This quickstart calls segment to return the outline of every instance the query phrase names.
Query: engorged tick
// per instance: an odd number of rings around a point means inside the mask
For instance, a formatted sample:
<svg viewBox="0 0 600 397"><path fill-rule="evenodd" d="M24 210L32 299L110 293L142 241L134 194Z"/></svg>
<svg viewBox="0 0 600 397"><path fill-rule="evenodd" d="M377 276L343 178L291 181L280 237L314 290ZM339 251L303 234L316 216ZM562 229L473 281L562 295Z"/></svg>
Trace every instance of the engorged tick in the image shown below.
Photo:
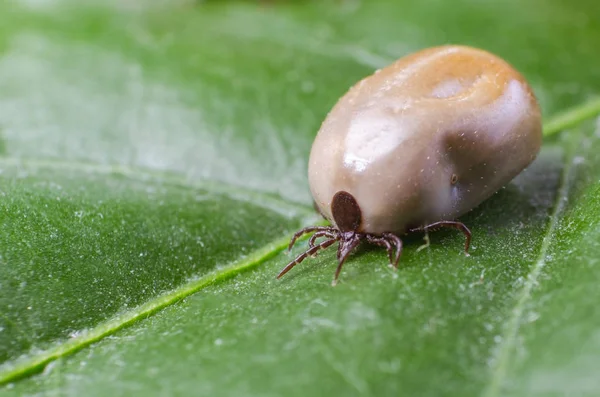
<svg viewBox="0 0 600 397"><path fill-rule="evenodd" d="M309 248L281 271L278 279L307 257L338 242L338 264L333 281L335 285L348 254L362 241L385 247L392 267L397 268L402 250L401 234L445 227L457 228L466 235L465 254L469 248L471 233L465 225L455 219L474 208L509 182L534 160L541 146L541 114L536 98L523 76L506 62L489 52L464 46L443 46L423 50L405 57L356 84L336 104L323 123L314 141L310 155L308 172L310 189L317 209L333 226L304 228L293 236L289 248L305 233L315 232L309 240ZM316 240L323 237L324 241L317 244Z"/></svg>

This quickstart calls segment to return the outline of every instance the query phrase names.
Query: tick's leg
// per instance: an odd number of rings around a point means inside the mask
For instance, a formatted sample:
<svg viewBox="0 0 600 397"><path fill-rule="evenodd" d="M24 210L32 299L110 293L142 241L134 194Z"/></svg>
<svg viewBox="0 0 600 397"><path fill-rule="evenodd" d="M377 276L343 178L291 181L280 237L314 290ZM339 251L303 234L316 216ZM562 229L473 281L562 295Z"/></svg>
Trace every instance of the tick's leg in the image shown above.
<svg viewBox="0 0 600 397"><path fill-rule="evenodd" d="M340 252L340 256L339 261L332 284L333 287L337 284L338 278L344 263L346 259L349 254L360 242L360 238L353 238L350 240L343 241L339 244L343 246Z"/></svg>
<svg viewBox="0 0 600 397"><path fill-rule="evenodd" d="M371 235L367 235L367 241L372 244L378 245L386 248L390 264L391 266L394 263L392 246L390 242L386 239L382 237L379 237Z"/></svg>
<svg viewBox="0 0 600 397"><path fill-rule="evenodd" d="M393 263L394 269L398 269L399 262L402 251L403 246L402 241L399 237L392 233L384 233L383 236L384 237L393 243L393 244L396 248L396 254Z"/></svg>
<svg viewBox="0 0 600 397"><path fill-rule="evenodd" d="M334 239L329 239L309 249L297 257L291 262L278 274L277 279L281 278L284 275L289 271L296 265L302 262L307 256L315 254L318 251L326 248L333 244L333 243L338 240Z"/></svg>
<svg viewBox="0 0 600 397"><path fill-rule="evenodd" d="M465 246L464 250L466 255L469 256L468 250L469 250L472 235L471 232L464 223L455 221L439 221L432 224L409 230L412 231L418 231L435 230L444 227L452 228L460 230L464 234L466 239Z"/></svg>
<svg viewBox="0 0 600 397"><path fill-rule="evenodd" d="M308 244L309 248L311 248L315 246L316 239L322 237L326 237L335 239L337 237L335 234L328 231L318 231L310 237Z"/></svg>
<svg viewBox="0 0 600 397"><path fill-rule="evenodd" d="M288 246L288 251L290 251L293 246L298 238L307 233L314 232L326 231L329 232L333 232L336 230L332 227L322 226L314 226L310 227L307 227L303 229L300 230L294 234Z"/></svg>

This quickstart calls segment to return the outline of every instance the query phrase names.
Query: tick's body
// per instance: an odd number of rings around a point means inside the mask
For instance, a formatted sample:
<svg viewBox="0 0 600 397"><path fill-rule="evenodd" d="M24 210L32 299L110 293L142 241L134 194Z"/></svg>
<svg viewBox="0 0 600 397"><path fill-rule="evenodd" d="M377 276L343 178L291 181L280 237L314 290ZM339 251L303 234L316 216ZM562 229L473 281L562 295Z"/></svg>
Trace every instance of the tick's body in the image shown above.
<svg viewBox="0 0 600 397"><path fill-rule="evenodd" d="M463 46L445 46L424 50L406 57L362 80L340 99L325 120L313 144L309 161L309 184L317 207L339 232L369 235L375 238L390 234L401 235L410 229L441 221L451 221L475 207L511 180L535 159L541 145L541 115L536 99L523 77L503 60L487 52ZM333 200L340 191L346 196L343 206ZM335 237L344 244L344 237Z"/></svg>

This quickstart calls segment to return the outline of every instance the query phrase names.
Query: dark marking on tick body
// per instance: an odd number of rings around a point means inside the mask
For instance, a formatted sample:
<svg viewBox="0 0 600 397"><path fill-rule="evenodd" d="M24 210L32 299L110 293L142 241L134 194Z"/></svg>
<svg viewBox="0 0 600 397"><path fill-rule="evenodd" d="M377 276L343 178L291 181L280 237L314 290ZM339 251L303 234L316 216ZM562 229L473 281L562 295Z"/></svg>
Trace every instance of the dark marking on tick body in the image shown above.
<svg viewBox="0 0 600 397"><path fill-rule="evenodd" d="M338 191L333 198L331 206L332 215L336 224L341 232L354 232L360 227L361 221L361 210L356 200L350 193L343 191Z"/></svg>

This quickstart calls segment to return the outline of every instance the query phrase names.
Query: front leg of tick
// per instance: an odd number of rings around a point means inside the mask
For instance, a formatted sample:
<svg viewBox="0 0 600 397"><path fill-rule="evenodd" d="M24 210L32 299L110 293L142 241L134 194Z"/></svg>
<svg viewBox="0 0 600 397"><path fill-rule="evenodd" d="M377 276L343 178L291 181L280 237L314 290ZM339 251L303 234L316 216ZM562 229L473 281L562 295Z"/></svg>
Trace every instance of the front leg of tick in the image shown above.
<svg viewBox="0 0 600 397"><path fill-rule="evenodd" d="M307 233L316 232L317 237L326 236L330 236L335 237L336 229L332 227L326 226L310 226L312 227L307 227L300 230L293 235L288 246L288 252L291 250L298 238L302 236ZM309 242L310 248L314 248L314 240L317 238L313 236Z"/></svg>
<svg viewBox="0 0 600 397"><path fill-rule="evenodd" d="M457 229L464 234L466 239L465 244L464 251L466 256L469 256L469 249L472 236L471 232L464 223L456 221L440 221L421 227L415 228L408 230L411 232L425 232L431 230L436 230L444 227Z"/></svg>

